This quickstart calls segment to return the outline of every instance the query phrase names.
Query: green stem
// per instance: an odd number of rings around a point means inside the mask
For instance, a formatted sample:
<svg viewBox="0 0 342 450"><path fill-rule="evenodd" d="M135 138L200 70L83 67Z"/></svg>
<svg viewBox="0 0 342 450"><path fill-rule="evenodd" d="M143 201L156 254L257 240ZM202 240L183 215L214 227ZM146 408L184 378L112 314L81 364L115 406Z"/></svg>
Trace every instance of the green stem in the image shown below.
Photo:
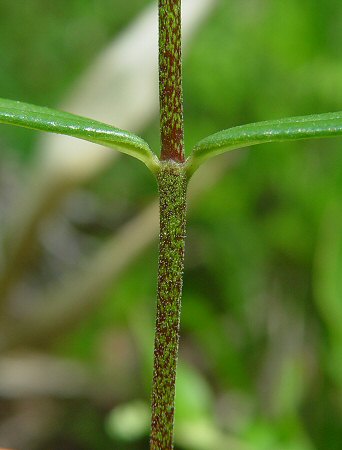
<svg viewBox="0 0 342 450"><path fill-rule="evenodd" d="M160 235L157 308L152 395L152 416L150 450L171 450L173 446L174 408L176 372L178 353L182 284L184 261L186 215L186 195L187 179L184 165L170 161L161 162L161 167L158 177L160 200Z"/></svg>
<svg viewBox="0 0 342 450"><path fill-rule="evenodd" d="M179 162L184 162L183 123L182 71L181 54L181 0L159 0L159 87L160 109L161 148L161 160L173 160Z"/></svg>
<svg viewBox="0 0 342 450"><path fill-rule="evenodd" d="M156 325L154 351L154 361L152 395L152 416L150 450L171 450L173 446L174 411L176 373L178 354L182 283L183 277L186 217L186 198L187 176L184 161L182 80L181 61L181 0L159 0L159 83L161 146L160 167L157 175L160 200L160 236Z"/></svg>

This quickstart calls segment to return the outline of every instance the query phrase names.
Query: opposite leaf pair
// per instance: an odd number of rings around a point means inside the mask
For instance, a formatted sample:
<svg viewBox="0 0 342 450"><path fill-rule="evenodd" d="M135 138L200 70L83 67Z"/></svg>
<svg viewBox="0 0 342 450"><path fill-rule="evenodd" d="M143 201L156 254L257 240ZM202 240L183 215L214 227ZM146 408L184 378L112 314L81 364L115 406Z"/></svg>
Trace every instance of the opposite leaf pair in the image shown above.
<svg viewBox="0 0 342 450"><path fill-rule="evenodd" d="M157 173L160 166L160 161L143 139L134 134L97 121L72 114L8 99L0 99L0 123L16 125L37 130L67 135L85 140L118 150L142 161L153 173ZM263 143L302 139L331 137L342 135L342 112L328 113L288 118L249 124L226 129L205 138L195 145L185 164L185 169L189 178L204 161L216 155L232 150L244 147Z"/></svg>

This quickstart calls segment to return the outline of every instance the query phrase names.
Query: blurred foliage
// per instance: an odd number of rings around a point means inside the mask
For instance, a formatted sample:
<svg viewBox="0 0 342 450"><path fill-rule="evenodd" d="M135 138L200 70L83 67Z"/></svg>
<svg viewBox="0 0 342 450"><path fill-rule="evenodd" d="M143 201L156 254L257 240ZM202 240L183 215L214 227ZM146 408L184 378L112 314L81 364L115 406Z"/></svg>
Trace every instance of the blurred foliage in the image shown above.
<svg viewBox="0 0 342 450"><path fill-rule="evenodd" d="M178 450L223 449L276 450L340 450L342 437L342 255L340 199L342 195L342 140L338 139L262 146L241 152L242 157L192 209L189 218L182 322L181 370L178 376L176 438ZM187 151L200 139L223 128L254 121L342 109L342 4L334 0L237 0L220 3L190 45L184 61L184 88ZM144 416L149 401L152 357L157 244L140 256L108 291L100 307L73 330L38 344L38 350L84 364L96 373L109 373L112 384L110 393L72 399L48 398L58 410L58 424L31 445L32 449L94 450L147 448ZM1 96L54 106L103 46L130 22L148 1L88 0L10 2L0 1ZM124 158L82 188L75 198L88 198L88 208L81 219L64 206L63 218L76 243L83 248L97 248L148 204L157 192L150 176L129 158ZM10 176L21 178L34 153L36 133L1 126L1 183ZM38 259L30 270L30 282L59 280L70 265L51 259ZM0 436L10 415L35 406L35 398L2 400ZM159 145L157 119L143 134L155 149ZM16 297L30 295L23 288ZM132 435L127 434L126 426L133 426ZM223 161L232 155L217 157Z"/></svg>
<svg viewBox="0 0 342 450"><path fill-rule="evenodd" d="M127 25L132 18L148 4L148 0L131 0L122 5L115 0L77 0L73 1L63 0L29 0L25 2L12 2L4 0L0 2L0 53L2 57L0 77L1 92L4 98L17 99L41 105L54 104L82 71L92 60L103 46ZM18 150L22 149L23 156L27 155L28 149L32 146L33 134L7 127L1 134L7 134Z"/></svg>

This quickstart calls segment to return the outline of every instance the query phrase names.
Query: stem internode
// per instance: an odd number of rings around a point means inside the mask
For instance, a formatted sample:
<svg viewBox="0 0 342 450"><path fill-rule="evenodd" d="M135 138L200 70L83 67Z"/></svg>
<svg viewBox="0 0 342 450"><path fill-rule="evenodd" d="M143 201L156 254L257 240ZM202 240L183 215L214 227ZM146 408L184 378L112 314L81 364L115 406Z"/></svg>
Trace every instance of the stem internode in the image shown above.
<svg viewBox="0 0 342 450"><path fill-rule="evenodd" d="M155 338L152 398L151 450L171 450L173 445L174 406L176 373L178 354L182 284L183 276L186 222L186 195L187 179L184 165L169 161L161 162L161 167L158 177L160 200L160 236L157 304L156 329Z"/></svg>

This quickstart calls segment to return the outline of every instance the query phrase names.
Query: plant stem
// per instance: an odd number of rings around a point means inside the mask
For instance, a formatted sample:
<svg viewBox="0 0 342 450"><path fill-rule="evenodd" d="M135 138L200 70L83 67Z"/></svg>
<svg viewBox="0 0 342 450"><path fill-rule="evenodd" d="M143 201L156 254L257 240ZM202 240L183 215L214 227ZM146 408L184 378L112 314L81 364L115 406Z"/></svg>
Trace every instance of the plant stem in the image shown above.
<svg viewBox="0 0 342 450"><path fill-rule="evenodd" d="M155 333L152 396L152 416L150 450L171 450L173 446L174 412L176 372L178 355L182 284L183 280L186 216L186 198L187 176L184 161L182 80L181 61L181 0L159 0L159 83L161 146L160 167L157 175L160 203L160 233L157 302L156 329Z"/></svg>
<svg viewBox="0 0 342 450"><path fill-rule="evenodd" d="M158 282L156 329L155 338L153 384L152 389L152 418L150 450L169 450L173 448L174 407L176 372L178 353L182 283L183 277L186 219L186 195L187 179L184 165L170 161L161 162L161 167L158 178L160 201L160 236Z"/></svg>
<svg viewBox="0 0 342 450"><path fill-rule="evenodd" d="M184 162L183 123L182 71L181 54L181 0L159 0L159 89L160 107L161 151L161 160L173 160L179 162Z"/></svg>

